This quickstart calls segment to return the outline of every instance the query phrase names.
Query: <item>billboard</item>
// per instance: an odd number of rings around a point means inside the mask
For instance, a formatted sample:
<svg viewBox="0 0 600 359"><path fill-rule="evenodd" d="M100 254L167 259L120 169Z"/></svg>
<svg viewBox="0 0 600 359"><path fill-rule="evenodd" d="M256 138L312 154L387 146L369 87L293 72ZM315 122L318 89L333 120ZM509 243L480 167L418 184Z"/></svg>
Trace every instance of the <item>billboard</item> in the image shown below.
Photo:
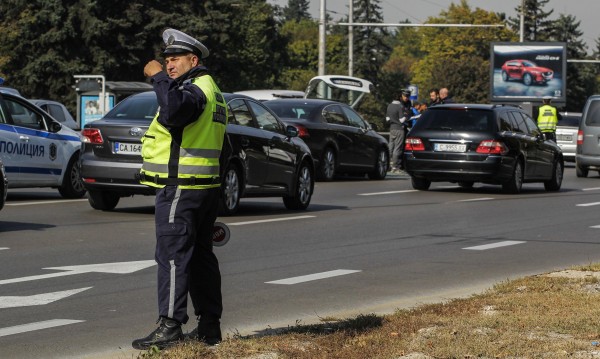
<svg viewBox="0 0 600 359"><path fill-rule="evenodd" d="M102 109L101 111L102 106L99 95L83 95L81 96L79 113L81 122L80 125L82 129L86 123L89 123L99 119L103 116ZM108 103L106 109L108 111L114 107L114 96L110 95L107 97Z"/></svg>
<svg viewBox="0 0 600 359"><path fill-rule="evenodd" d="M554 103L566 103L566 43L552 42L533 42L525 43L503 42L491 43L490 77L491 101L508 103L513 102L540 102L544 96L551 96Z"/></svg>

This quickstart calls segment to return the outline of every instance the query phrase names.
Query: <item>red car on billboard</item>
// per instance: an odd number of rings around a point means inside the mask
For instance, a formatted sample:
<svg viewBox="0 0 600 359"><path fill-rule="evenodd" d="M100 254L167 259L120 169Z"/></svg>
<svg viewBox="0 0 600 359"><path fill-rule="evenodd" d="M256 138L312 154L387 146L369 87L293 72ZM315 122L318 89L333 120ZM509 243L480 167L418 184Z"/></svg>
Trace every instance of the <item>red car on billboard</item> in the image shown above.
<svg viewBox="0 0 600 359"><path fill-rule="evenodd" d="M503 81L508 81L511 79L518 79L528 86L534 83L544 84L553 78L554 73L551 69L539 66L530 60L514 59L505 62L502 66L502 77Z"/></svg>

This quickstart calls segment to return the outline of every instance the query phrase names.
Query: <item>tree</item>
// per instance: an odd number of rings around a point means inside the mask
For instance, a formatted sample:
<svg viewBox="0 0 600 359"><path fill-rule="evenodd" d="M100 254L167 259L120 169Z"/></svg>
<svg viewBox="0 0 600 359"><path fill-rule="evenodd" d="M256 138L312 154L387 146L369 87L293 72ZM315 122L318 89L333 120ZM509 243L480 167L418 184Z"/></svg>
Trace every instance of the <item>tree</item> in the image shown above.
<svg viewBox="0 0 600 359"><path fill-rule="evenodd" d="M566 90L567 103L566 110L580 112L583 108L587 97L595 92L597 88L595 68L597 66L593 64L571 63L567 63ZM583 32L579 29L580 23L574 16L570 15L561 14L551 27L549 38L554 41L563 42L567 43L567 59L584 59L587 55L587 47L582 39Z"/></svg>
<svg viewBox="0 0 600 359"><path fill-rule="evenodd" d="M420 28L418 32L422 39L421 49L425 55L415 63L412 69L414 75L412 82L424 89L447 87L456 102L489 102L488 96L489 92L490 42L497 41L509 41L515 39L515 33L503 27L479 28ZM473 11L466 0L461 0L460 4L451 4L447 11L442 11L439 17L431 17L426 21L430 23L496 24L501 23L501 15L478 8Z"/></svg>
<svg viewBox="0 0 600 359"><path fill-rule="evenodd" d="M309 0L288 0L288 4L283 10L283 17L285 21L299 21L312 19L308 10L309 8Z"/></svg>
<svg viewBox="0 0 600 359"><path fill-rule="evenodd" d="M524 33L523 35L524 41L547 41L549 36L547 31L552 27L552 21L548 19L554 10L551 10L545 13L542 9L550 0L524 0ZM508 23L518 34L520 31L520 16L516 18L509 18ZM521 4L515 10L517 14L521 14Z"/></svg>
<svg viewBox="0 0 600 359"><path fill-rule="evenodd" d="M270 86L278 78L284 46L278 34L273 7L264 0L209 0L203 1L185 0L174 3L155 0L102 0L3 0L0 4L0 30L3 34L0 39L0 72L11 86L18 88L25 96L54 99L66 103L73 110L76 98L73 88L75 74L100 74L113 81L144 81L143 66L149 59L159 58L164 45L160 36L165 27L174 27L195 37L206 45L212 53L205 62L224 91Z"/></svg>
<svg viewBox="0 0 600 359"><path fill-rule="evenodd" d="M387 30L381 27L365 26L355 26L354 29L354 67L356 75L371 81L377 83L380 68L390 55L391 49L384 39L388 36ZM383 23L383 16L379 4L380 0L353 0L353 22L364 23Z"/></svg>

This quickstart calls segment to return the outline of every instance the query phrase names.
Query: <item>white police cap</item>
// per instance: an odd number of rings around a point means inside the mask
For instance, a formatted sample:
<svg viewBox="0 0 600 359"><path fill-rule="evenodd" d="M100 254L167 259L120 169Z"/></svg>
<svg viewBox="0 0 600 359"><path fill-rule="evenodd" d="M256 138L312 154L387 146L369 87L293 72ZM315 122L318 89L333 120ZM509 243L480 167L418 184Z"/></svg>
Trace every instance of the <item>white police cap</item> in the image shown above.
<svg viewBox="0 0 600 359"><path fill-rule="evenodd" d="M552 96L543 96L543 98L541 99L546 100L552 100Z"/></svg>
<svg viewBox="0 0 600 359"><path fill-rule="evenodd" d="M164 31L162 35L166 47L162 55L168 55L188 53L193 53L201 58L205 58L209 56L209 51L201 42L182 32L174 29L169 28Z"/></svg>

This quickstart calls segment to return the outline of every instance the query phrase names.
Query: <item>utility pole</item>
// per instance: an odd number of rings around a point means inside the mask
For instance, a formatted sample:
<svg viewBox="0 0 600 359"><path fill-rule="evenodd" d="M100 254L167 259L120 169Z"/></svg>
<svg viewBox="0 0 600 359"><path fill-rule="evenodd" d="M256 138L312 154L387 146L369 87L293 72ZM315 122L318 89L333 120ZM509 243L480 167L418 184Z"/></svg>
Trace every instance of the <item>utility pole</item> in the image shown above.
<svg viewBox="0 0 600 359"><path fill-rule="evenodd" d="M326 0L320 0L320 9L319 32L319 48L318 71L318 75L321 76L325 75L325 68L326 38Z"/></svg>
<svg viewBox="0 0 600 359"><path fill-rule="evenodd" d="M524 24L525 4L525 0L522 0L521 6L520 23L520 41L521 43L524 42Z"/></svg>
<svg viewBox="0 0 600 359"><path fill-rule="evenodd" d="M354 27L352 26L353 22L353 0L349 0L349 23L350 23L348 31L348 37L349 41L348 48L348 74L349 76L353 76L353 30Z"/></svg>

